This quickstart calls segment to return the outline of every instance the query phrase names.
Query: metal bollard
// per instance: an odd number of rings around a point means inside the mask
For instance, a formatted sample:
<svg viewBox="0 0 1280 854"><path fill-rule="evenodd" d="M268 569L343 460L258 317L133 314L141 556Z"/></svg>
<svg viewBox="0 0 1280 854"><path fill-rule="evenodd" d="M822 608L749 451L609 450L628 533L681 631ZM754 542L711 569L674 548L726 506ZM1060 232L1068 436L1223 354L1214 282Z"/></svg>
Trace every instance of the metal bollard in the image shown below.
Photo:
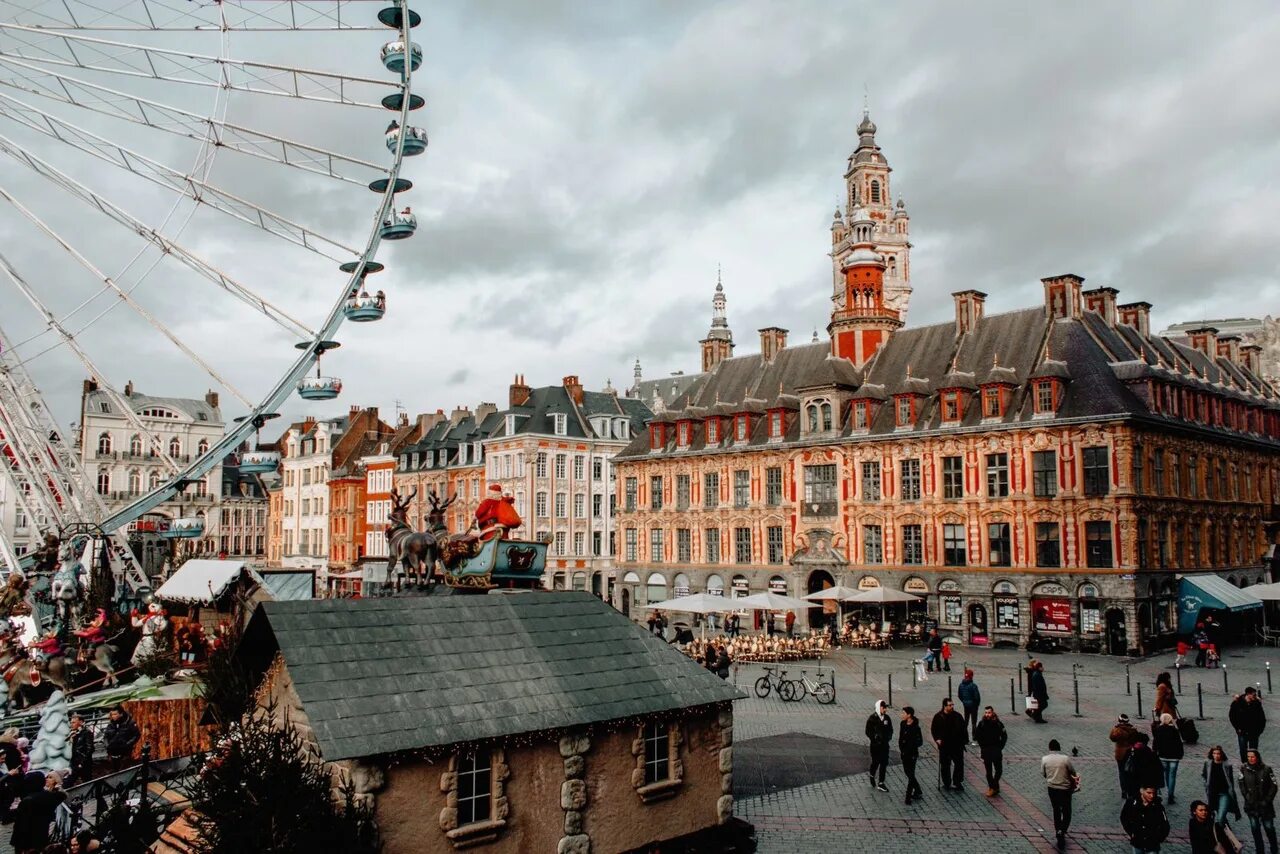
<svg viewBox="0 0 1280 854"><path fill-rule="evenodd" d="M948 683L948 687L946 696L949 698L953 697L952 684L952 677L949 673L947 677Z"/></svg>
<svg viewBox="0 0 1280 854"><path fill-rule="evenodd" d="M1268 660L1266 664L1267 690L1268 694L1272 693L1272 678L1270 662Z"/></svg>
<svg viewBox="0 0 1280 854"><path fill-rule="evenodd" d="M1080 710L1079 687L1078 676L1073 672L1074 709L1075 707L1074 716L1077 717L1082 717Z"/></svg>
<svg viewBox="0 0 1280 854"><path fill-rule="evenodd" d="M1229 694L1228 679L1227 666L1224 662L1222 665L1223 682L1224 694Z"/></svg>
<svg viewBox="0 0 1280 854"><path fill-rule="evenodd" d="M913 664L911 669L912 677L912 687L914 691L917 688L918 672L917 668Z"/></svg>
<svg viewBox="0 0 1280 854"><path fill-rule="evenodd" d="M867 660L864 656L863 667L863 682L864 688L867 684Z"/></svg>
<svg viewBox="0 0 1280 854"><path fill-rule="evenodd" d="M893 681L892 674L891 671L888 675L888 703L889 707L893 707Z"/></svg>
<svg viewBox="0 0 1280 854"><path fill-rule="evenodd" d="M1140 682L1137 687L1137 714L1139 719L1143 718L1145 714L1142 698L1142 685Z"/></svg>
<svg viewBox="0 0 1280 854"><path fill-rule="evenodd" d="M1126 693L1132 695L1132 689L1130 668L1129 664L1125 666L1126 680Z"/></svg>
<svg viewBox="0 0 1280 854"><path fill-rule="evenodd" d="M1178 695L1182 693L1181 670L1183 666L1179 665L1175 667L1176 672L1177 688Z"/></svg>
<svg viewBox="0 0 1280 854"><path fill-rule="evenodd" d="M1021 691L1023 690L1023 670L1021 667L1017 667L1018 690Z"/></svg>
<svg viewBox="0 0 1280 854"><path fill-rule="evenodd" d="M1205 720L1203 705L1203 699L1202 684L1198 682L1197 687L1198 713L1198 720Z"/></svg>
<svg viewBox="0 0 1280 854"><path fill-rule="evenodd" d="M1015 699L1014 678L1009 678L1010 686L1010 694L1011 714L1016 714L1017 712Z"/></svg>

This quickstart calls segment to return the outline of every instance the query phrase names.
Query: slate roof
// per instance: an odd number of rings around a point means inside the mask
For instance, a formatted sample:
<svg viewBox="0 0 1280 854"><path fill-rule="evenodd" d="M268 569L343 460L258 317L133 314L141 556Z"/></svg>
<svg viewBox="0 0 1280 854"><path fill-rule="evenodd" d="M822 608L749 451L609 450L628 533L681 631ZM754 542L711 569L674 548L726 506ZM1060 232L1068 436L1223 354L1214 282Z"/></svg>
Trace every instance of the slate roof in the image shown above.
<svg viewBox="0 0 1280 854"><path fill-rule="evenodd" d="M263 602L253 614L241 648L247 664L259 673L279 649L325 760L336 761L577 726L735 700L744 695L590 593L570 591L509 594Z"/></svg>
<svg viewBox="0 0 1280 854"><path fill-rule="evenodd" d="M1097 312L1086 311L1081 318L1050 320L1042 306L982 316L968 333L957 335L954 321L898 330L860 371L849 364L834 375L827 342L784 348L769 362L756 353L723 360L709 373L696 375L682 396L666 401L669 412L689 417L690 407L702 407L710 414L732 414L744 398L785 399L789 405L836 386L847 390L849 398L886 401L895 394L925 394L913 431L948 430L1070 419L1142 418L1148 421L1183 424L1179 419L1152 412L1128 383L1149 376L1240 399L1255 406L1280 407L1280 395L1265 382L1225 357L1210 357L1178 341L1143 334L1125 325L1110 326ZM937 391L967 384L1006 383L1011 396L999 421L982 417L981 408L970 400L959 423L942 425ZM879 406L867 430L853 434L850 418L842 416L839 433L822 435L821 442L902 435L891 406ZM1058 376L1065 385L1059 408L1050 418L1033 413L1031 377ZM667 447L653 451L646 430L618 455L618 459L646 457L675 450L676 431L671 431ZM740 448L728 435L713 448L705 444L705 424L695 422L690 443L681 453ZM753 426L748 445L770 444L765 418ZM799 418L789 418L783 442L801 442ZM1235 431L1198 424L1189 426L1242 439ZM1273 441L1253 435L1250 440Z"/></svg>
<svg viewBox="0 0 1280 854"><path fill-rule="evenodd" d="M215 426L223 424L219 407L211 406L205 399L193 399L153 396L134 392L127 397L136 413L148 408L164 408L180 413L195 422L206 423ZM85 411L95 415L109 414L121 415L119 409L104 389L96 389L87 393L85 397Z"/></svg>

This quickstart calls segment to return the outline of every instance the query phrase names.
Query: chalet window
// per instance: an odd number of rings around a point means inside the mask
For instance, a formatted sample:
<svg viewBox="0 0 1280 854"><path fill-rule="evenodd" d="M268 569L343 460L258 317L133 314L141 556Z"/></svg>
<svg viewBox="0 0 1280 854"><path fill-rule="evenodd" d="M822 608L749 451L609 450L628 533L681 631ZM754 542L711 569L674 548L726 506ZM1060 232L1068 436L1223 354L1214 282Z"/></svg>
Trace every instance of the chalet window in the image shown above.
<svg viewBox="0 0 1280 854"><path fill-rule="evenodd" d="M769 435L772 437L780 437L784 434L783 424L783 413L779 411L775 411L770 414L770 426Z"/></svg>
<svg viewBox="0 0 1280 854"><path fill-rule="evenodd" d="M902 525L902 564L907 565L919 565L923 563L923 538L921 525Z"/></svg>
<svg viewBox="0 0 1280 854"><path fill-rule="evenodd" d="M983 389L982 393L983 407L983 414L984 418L998 417L1002 415L1002 404L1001 389L997 387Z"/></svg>
<svg viewBox="0 0 1280 854"><path fill-rule="evenodd" d="M1053 568L1061 566L1061 558L1059 528L1059 524L1055 522L1037 522L1035 526L1036 544L1036 565L1040 567Z"/></svg>
<svg viewBox="0 0 1280 854"><path fill-rule="evenodd" d="M831 403L827 401L817 401L807 406L809 432L830 431L833 427L833 412Z"/></svg>
<svg viewBox="0 0 1280 854"><path fill-rule="evenodd" d="M1008 462L1008 457L1006 453L986 454L987 492L988 497L1007 497L1009 493Z"/></svg>
<svg viewBox="0 0 1280 854"><path fill-rule="evenodd" d="M678 426L678 444L682 447L688 446L690 442L690 432L691 426L689 422L681 422Z"/></svg>
<svg viewBox="0 0 1280 854"><path fill-rule="evenodd" d="M663 476L651 476L650 481L650 510L658 510L662 509L663 503Z"/></svg>
<svg viewBox="0 0 1280 854"><path fill-rule="evenodd" d="M784 559L783 550L783 528L780 526L771 526L766 529L767 553L767 559L769 564L782 564Z"/></svg>
<svg viewBox="0 0 1280 854"><path fill-rule="evenodd" d="M566 435L567 431L567 415L564 413L554 413L554 431L556 435Z"/></svg>
<svg viewBox="0 0 1280 854"><path fill-rule="evenodd" d="M942 421L945 423L955 422L960 420L960 413L959 396L958 392L947 392L942 395Z"/></svg>
<svg viewBox="0 0 1280 854"><path fill-rule="evenodd" d="M628 527L625 531L625 559L628 561L637 561L637 529Z"/></svg>
<svg viewBox="0 0 1280 854"><path fill-rule="evenodd" d="M919 500L921 496L920 461L918 458L900 460L901 499L909 501Z"/></svg>
<svg viewBox="0 0 1280 854"><path fill-rule="evenodd" d="M1086 565L1091 568L1108 568L1113 566L1113 551L1112 546L1111 523L1106 521L1091 521L1086 523Z"/></svg>
<svg viewBox="0 0 1280 854"><path fill-rule="evenodd" d="M1088 496L1100 496L1108 494L1110 474L1109 470L1108 451L1106 446L1083 448L1084 494Z"/></svg>
<svg viewBox="0 0 1280 854"><path fill-rule="evenodd" d="M704 538L706 549L706 563L711 564L715 564L720 562L720 530L717 528L707 528L704 533Z"/></svg>
<svg viewBox="0 0 1280 854"><path fill-rule="evenodd" d="M1054 391L1052 381L1038 381L1035 385L1034 410L1037 413L1048 413L1054 411Z"/></svg>
<svg viewBox="0 0 1280 854"><path fill-rule="evenodd" d="M804 466L804 485L805 495L804 516L832 516L836 514L838 497L837 468L835 464Z"/></svg>
<svg viewBox="0 0 1280 854"><path fill-rule="evenodd" d="M782 469L779 467L768 467L765 472L766 476L765 491L766 504L769 506L776 506L782 503Z"/></svg>
<svg viewBox="0 0 1280 854"><path fill-rule="evenodd" d="M751 532L750 528L742 527L734 528L735 562L741 564L747 564L751 563L752 557L752 549Z"/></svg>
<svg viewBox="0 0 1280 854"><path fill-rule="evenodd" d="M635 511L637 507L638 485L638 478L634 477L627 477L624 482L624 509L627 511ZM536 515L545 515L545 511L538 514Z"/></svg>
<svg viewBox="0 0 1280 854"><path fill-rule="evenodd" d="M687 563L691 561L691 529L677 529L677 560L682 563Z"/></svg>
<svg viewBox="0 0 1280 854"><path fill-rule="evenodd" d="M903 396L896 399L896 425L900 427L913 425L913 402L911 396Z"/></svg>
<svg viewBox="0 0 1280 854"><path fill-rule="evenodd" d="M718 506L720 501L719 492L719 477L718 473L704 473L704 499L703 503L705 508L714 508Z"/></svg>
<svg viewBox="0 0 1280 854"><path fill-rule="evenodd" d="M716 444L720 441L719 426L719 418L711 418L706 421L706 442L709 444Z"/></svg>
<svg viewBox="0 0 1280 854"><path fill-rule="evenodd" d="M943 524L944 550L944 564L948 566L965 566L967 562L967 540L966 529L963 524Z"/></svg>
<svg viewBox="0 0 1280 854"><path fill-rule="evenodd" d="M457 798L458 826L463 826L489 820L491 813L492 787L491 758L488 750L477 750L469 754L461 755L457 762Z"/></svg>
<svg viewBox="0 0 1280 854"><path fill-rule="evenodd" d="M734 506L737 508L746 508L750 502L750 474L749 470L734 470Z"/></svg>
<svg viewBox="0 0 1280 854"><path fill-rule="evenodd" d="M942 457L943 490L945 499L954 500L963 498L964 491L963 480L963 458L958 456Z"/></svg>
<svg viewBox="0 0 1280 854"><path fill-rule="evenodd" d="M863 462L861 468L861 488L863 501L881 501L881 464L877 462Z"/></svg>
<svg viewBox="0 0 1280 854"><path fill-rule="evenodd" d="M676 504L678 510L685 510L689 508L690 502L691 480L690 475L676 475Z"/></svg>
<svg viewBox="0 0 1280 854"><path fill-rule="evenodd" d="M649 558L651 562L656 563L664 562L664 531L660 528L654 528L650 530L650 551Z"/></svg>
<svg viewBox="0 0 1280 854"><path fill-rule="evenodd" d="M748 426L749 418L745 415L741 415L736 418L736 441L741 442L746 441L748 437Z"/></svg>
<svg viewBox="0 0 1280 854"><path fill-rule="evenodd" d="M1011 551L1010 528L1009 523L988 523L988 540L989 562L990 566L1011 566Z"/></svg>
<svg viewBox="0 0 1280 854"><path fill-rule="evenodd" d="M880 525L863 525L864 564L883 564L883 533Z"/></svg>
<svg viewBox="0 0 1280 854"><path fill-rule="evenodd" d="M1057 468L1056 451L1049 450L1032 452L1033 493L1035 497L1043 498L1056 496L1057 490Z"/></svg>
<svg viewBox="0 0 1280 854"><path fill-rule="evenodd" d="M856 401L853 409L854 417L854 428L860 430L865 430L868 426L868 405L866 401Z"/></svg>
<svg viewBox="0 0 1280 854"><path fill-rule="evenodd" d="M659 722L645 724L643 732L644 750L644 784L649 785L670 779L670 737L667 725Z"/></svg>
<svg viewBox="0 0 1280 854"><path fill-rule="evenodd" d="M650 430L650 441L651 449L656 450L662 448L663 444L663 428L661 424L651 424L649 428Z"/></svg>

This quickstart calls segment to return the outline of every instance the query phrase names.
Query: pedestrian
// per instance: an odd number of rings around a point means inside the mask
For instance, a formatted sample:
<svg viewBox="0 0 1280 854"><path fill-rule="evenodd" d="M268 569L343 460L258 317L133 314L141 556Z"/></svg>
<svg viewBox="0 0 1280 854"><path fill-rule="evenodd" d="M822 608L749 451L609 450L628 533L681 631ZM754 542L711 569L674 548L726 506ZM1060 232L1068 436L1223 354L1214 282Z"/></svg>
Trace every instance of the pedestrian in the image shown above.
<svg viewBox="0 0 1280 854"><path fill-rule="evenodd" d="M16 853L41 852L49 842L50 826L54 819L57 808L66 798L61 779L56 771L43 775L43 785L39 790L24 797L17 809L11 841Z"/></svg>
<svg viewBox="0 0 1280 854"><path fill-rule="evenodd" d="M943 642L936 628L930 630L926 643L928 651L924 659L928 670L931 672L936 668L941 670L941 658L943 647Z"/></svg>
<svg viewBox="0 0 1280 854"><path fill-rule="evenodd" d="M899 748L904 773L907 779L905 804L910 805L913 799L923 800L923 792L916 777L916 769L923 740L922 732L913 707L905 706L902 711L899 733Z"/></svg>
<svg viewBox="0 0 1280 854"><path fill-rule="evenodd" d="M1150 787L1158 790L1164 786L1164 769L1158 757L1149 745L1150 739L1146 733L1138 732L1127 755L1125 765L1131 793L1125 800L1133 800L1140 788Z"/></svg>
<svg viewBox="0 0 1280 854"><path fill-rule="evenodd" d="M1007 731L992 706L988 705L984 710L982 718L976 725L974 731L974 739L979 746L988 784L987 797L999 796L1002 771L1003 750L1007 742Z"/></svg>
<svg viewBox="0 0 1280 854"><path fill-rule="evenodd" d="M795 611L787 610L784 620L787 638L792 638L794 635L794 626L797 618L794 612Z"/></svg>
<svg viewBox="0 0 1280 854"><path fill-rule="evenodd" d="M1249 821L1254 841L1254 851L1263 852L1263 830L1265 830L1271 854L1276 854L1280 848L1277 839L1274 802L1279 790L1273 770L1263 762L1258 748L1250 748L1245 763L1241 769L1240 790L1243 800L1243 809Z"/></svg>
<svg viewBox="0 0 1280 854"><path fill-rule="evenodd" d="M1177 653L1174 664L1175 669L1179 669L1185 666L1186 656L1190 647L1185 639L1180 638L1177 643L1176 649Z"/></svg>
<svg viewBox="0 0 1280 854"><path fill-rule="evenodd" d="M108 756L114 770L118 772L131 757L135 745L140 739L140 732L131 715L121 705L117 705L109 711L109 721L104 730L104 742Z"/></svg>
<svg viewBox="0 0 1280 854"><path fill-rule="evenodd" d="M1043 663L1033 658L1026 667L1027 679L1027 696L1032 698L1034 702L1029 702L1026 713L1036 723L1040 724L1047 723L1043 717L1043 713L1048 704L1048 696L1047 685L1043 672Z"/></svg>
<svg viewBox="0 0 1280 854"><path fill-rule="evenodd" d="M21 753L18 748L17 743L19 736L19 731L16 727L12 727L0 734L0 761L3 761L6 771L22 770L24 764Z"/></svg>
<svg viewBox="0 0 1280 854"><path fill-rule="evenodd" d="M1240 756L1243 764L1248 748L1259 748L1259 739L1266 726L1266 713L1255 687L1249 685L1241 695L1236 695L1229 707L1229 721L1236 732Z"/></svg>
<svg viewBox="0 0 1280 854"><path fill-rule="evenodd" d="M1052 806L1054 827L1058 848L1064 850L1066 843L1066 836L1069 831L1072 815L1072 794L1080 788L1080 778L1073 766L1069 757L1062 753L1060 743L1054 738L1048 743L1049 753L1041 759L1042 775L1046 781L1049 799Z"/></svg>
<svg viewBox="0 0 1280 854"><path fill-rule="evenodd" d="M1198 622L1193 635L1193 642L1197 651L1196 657L1194 662L1197 667L1207 667L1207 652L1209 645L1208 635L1205 632L1203 622Z"/></svg>
<svg viewBox="0 0 1280 854"><path fill-rule="evenodd" d="M974 735L976 741L976 730L980 715L979 710L981 703L981 693L974 679L974 671L970 668L966 667L956 692L963 709L963 713L966 725Z"/></svg>
<svg viewBox="0 0 1280 854"><path fill-rule="evenodd" d="M715 670L716 652L716 647L714 643L708 643L704 653L704 667L709 670Z"/></svg>
<svg viewBox="0 0 1280 854"><path fill-rule="evenodd" d="M1198 799L1192 802L1190 809L1191 814L1188 826L1188 834L1191 847L1191 854L1234 854L1238 849L1229 843L1220 826L1212 820L1212 814L1209 807L1204 801Z"/></svg>
<svg viewBox="0 0 1280 854"><path fill-rule="evenodd" d="M1173 688L1171 676L1168 672L1161 672L1156 678L1156 692L1153 718L1158 720L1161 715L1168 713L1177 718L1177 699Z"/></svg>
<svg viewBox="0 0 1280 854"><path fill-rule="evenodd" d="M884 792L889 791L885 783L885 775L893 732L892 720L887 713L888 705L883 699L876 702L874 713L869 716L866 723L865 732L869 742L870 766L869 772L870 786Z"/></svg>
<svg viewBox="0 0 1280 854"><path fill-rule="evenodd" d="M730 674L730 670L732 665L732 661L725 644L721 643L716 645L716 650L715 673L723 680L727 680Z"/></svg>
<svg viewBox="0 0 1280 854"><path fill-rule="evenodd" d="M931 722L931 735L939 751L939 771L944 789L963 792L964 760L964 748L968 741L968 733L964 719L954 708L951 698L945 698L940 709Z"/></svg>
<svg viewBox="0 0 1280 854"><path fill-rule="evenodd" d="M1234 813L1239 819L1240 813L1235 787L1235 779L1232 766L1221 746L1214 746L1210 751L1202 769L1206 800L1213 812L1215 823L1225 827L1228 813Z"/></svg>
<svg viewBox="0 0 1280 854"><path fill-rule="evenodd" d="M71 781L79 783L92 779L92 765L94 746L94 735L91 729L85 726L82 716L75 712L70 718L72 747L71 766Z"/></svg>
<svg viewBox="0 0 1280 854"><path fill-rule="evenodd" d="M1128 715L1123 713L1118 716L1116 723L1111 730L1109 737L1114 746L1113 752L1117 768L1122 800L1129 800L1134 794L1126 769L1126 762L1130 749L1137 738L1137 730L1130 721Z"/></svg>
<svg viewBox="0 0 1280 854"><path fill-rule="evenodd" d="M1161 844L1167 839L1170 829L1168 817L1155 788L1148 786L1140 786L1137 797L1126 800L1120 815L1122 828L1129 838L1133 854L1158 854Z"/></svg>
<svg viewBox="0 0 1280 854"><path fill-rule="evenodd" d="M1153 738L1153 747L1163 769L1166 803L1171 805L1175 803L1175 795L1177 772L1180 761L1184 755L1184 744L1181 733L1176 724L1176 718L1165 712L1155 728Z"/></svg>
<svg viewBox="0 0 1280 854"><path fill-rule="evenodd" d="M949 642L943 641L941 649L941 657L943 665L943 670L947 672L951 672L950 661L952 654L951 647Z"/></svg>

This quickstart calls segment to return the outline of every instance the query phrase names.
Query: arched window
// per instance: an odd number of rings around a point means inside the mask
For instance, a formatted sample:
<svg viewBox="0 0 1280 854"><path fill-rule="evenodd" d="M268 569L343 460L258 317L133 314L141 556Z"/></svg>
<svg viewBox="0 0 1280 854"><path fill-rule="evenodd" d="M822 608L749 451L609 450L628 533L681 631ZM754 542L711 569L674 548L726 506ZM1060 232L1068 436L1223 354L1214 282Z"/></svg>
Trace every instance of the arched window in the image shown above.
<svg viewBox="0 0 1280 854"><path fill-rule="evenodd" d="M112 440L109 433L103 432L98 439L98 454L110 454L112 451Z"/></svg>
<svg viewBox="0 0 1280 854"><path fill-rule="evenodd" d="M817 405L810 405L808 408L808 424L810 432L817 432L819 429L819 409Z"/></svg>
<svg viewBox="0 0 1280 854"><path fill-rule="evenodd" d="M137 434L135 434L130 437L129 453L134 456L141 456L143 452L143 446L141 437Z"/></svg>
<svg viewBox="0 0 1280 854"><path fill-rule="evenodd" d="M97 478L97 490L100 495L107 495L110 491L111 482L110 475L110 471L99 471Z"/></svg>
<svg viewBox="0 0 1280 854"><path fill-rule="evenodd" d="M876 204L881 203L881 190L879 181L873 180L870 185L870 195L871 203Z"/></svg>
<svg viewBox="0 0 1280 854"><path fill-rule="evenodd" d="M828 402L821 403L821 429L825 431L832 429L832 405Z"/></svg>
<svg viewBox="0 0 1280 854"><path fill-rule="evenodd" d="M888 270L891 277L897 275L897 271L896 258L891 255L888 260Z"/></svg>
<svg viewBox="0 0 1280 854"><path fill-rule="evenodd" d="M208 440L202 438L199 442L197 451L199 455L203 455L207 453L209 449L209 444Z"/></svg>
<svg viewBox="0 0 1280 854"><path fill-rule="evenodd" d="M572 589L575 591L586 591L586 572L574 572L572 579Z"/></svg>
<svg viewBox="0 0 1280 854"><path fill-rule="evenodd" d="M139 470L135 469L129 471L128 480L128 486L130 493L136 495L141 492L142 479Z"/></svg>
<svg viewBox="0 0 1280 854"><path fill-rule="evenodd" d="M675 576L673 590L673 596L678 597L690 595L690 582L688 576L683 573L679 573Z"/></svg>
<svg viewBox="0 0 1280 854"><path fill-rule="evenodd" d="M159 472L154 470L150 472L148 479L148 490L154 490L159 486L160 480L160 476Z"/></svg>
<svg viewBox="0 0 1280 854"><path fill-rule="evenodd" d="M181 455L181 443L178 437L174 437L169 441L168 452L171 457L177 457Z"/></svg>
<svg viewBox="0 0 1280 854"><path fill-rule="evenodd" d="M706 592L711 595L720 596L724 596L724 583L722 578L717 574L712 574L708 576L706 584Z"/></svg>
<svg viewBox="0 0 1280 854"><path fill-rule="evenodd" d="M660 573L654 572L649 575L646 584L646 602L651 603L660 602L667 598L667 585L665 577Z"/></svg>

